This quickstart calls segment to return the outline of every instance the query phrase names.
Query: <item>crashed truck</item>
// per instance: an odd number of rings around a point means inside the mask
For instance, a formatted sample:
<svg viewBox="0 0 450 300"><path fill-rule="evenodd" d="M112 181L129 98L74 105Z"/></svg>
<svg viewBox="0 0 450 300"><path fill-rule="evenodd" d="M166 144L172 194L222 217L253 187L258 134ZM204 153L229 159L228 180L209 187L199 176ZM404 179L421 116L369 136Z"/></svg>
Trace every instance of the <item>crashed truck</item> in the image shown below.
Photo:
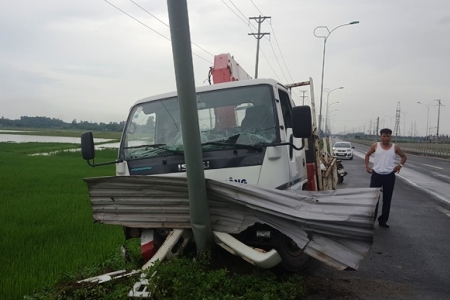
<svg viewBox="0 0 450 300"><path fill-rule="evenodd" d="M214 242L228 251L261 268L269 269L278 266L290 272L299 272L317 259L339 270L357 268L372 244L374 210L381 193L374 188L325 190L322 185L322 176L329 171L319 167L315 119L312 80L298 84L284 85L272 79L252 79L240 67L229 54L215 56L215 65L209 70L215 84L195 88L203 161ZM190 228L188 191L180 115L177 92L140 99L132 106L121 139L116 164L116 176L84 179L89 189L94 221L123 226L126 239L141 237L141 252L145 259L165 258L157 253L166 250L162 245L178 230L176 241L188 239L184 234ZM92 167L108 163L94 163L95 152L92 132L82 134L82 156ZM292 87L310 85L311 106L296 106L291 96Z"/></svg>

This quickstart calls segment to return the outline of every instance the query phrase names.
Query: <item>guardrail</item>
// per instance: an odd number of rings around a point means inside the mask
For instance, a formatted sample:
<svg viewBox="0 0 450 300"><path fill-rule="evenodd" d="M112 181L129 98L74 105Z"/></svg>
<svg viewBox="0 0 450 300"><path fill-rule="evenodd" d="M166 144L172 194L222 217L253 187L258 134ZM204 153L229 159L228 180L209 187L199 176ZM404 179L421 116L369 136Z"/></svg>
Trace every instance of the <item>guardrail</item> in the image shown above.
<svg viewBox="0 0 450 300"><path fill-rule="evenodd" d="M446 159L450 159L450 144L444 143L406 143L398 142L393 138L392 142L398 144L404 152L417 155L429 156L442 158ZM349 141L366 145L370 146L370 145L376 141L370 140L352 139L348 139Z"/></svg>

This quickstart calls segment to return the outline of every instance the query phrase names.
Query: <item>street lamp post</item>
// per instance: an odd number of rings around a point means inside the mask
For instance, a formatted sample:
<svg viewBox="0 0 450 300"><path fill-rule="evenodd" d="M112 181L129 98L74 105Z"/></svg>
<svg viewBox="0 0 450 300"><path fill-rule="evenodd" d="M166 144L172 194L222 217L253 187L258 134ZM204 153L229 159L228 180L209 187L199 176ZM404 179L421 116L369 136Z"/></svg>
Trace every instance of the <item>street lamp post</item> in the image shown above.
<svg viewBox="0 0 450 300"><path fill-rule="evenodd" d="M330 135L331 133L331 127L332 123L331 121L337 117L337 114L333 114L333 116L331 113L334 112L338 111L336 110L338 109L334 110L331 112L330 113L329 120L328 124L328 128Z"/></svg>
<svg viewBox="0 0 450 300"><path fill-rule="evenodd" d="M427 109L427 120L426 129L425 136L426 138L429 134L429 108L432 103L426 104L425 104L421 102L416 102L419 104L424 105Z"/></svg>
<svg viewBox="0 0 450 300"><path fill-rule="evenodd" d="M325 132L329 132L327 133L330 134L330 130L329 125L331 121L330 118L331 118L330 116L331 112L332 112L337 110L334 110L330 112L329 111L329 107L333 105L334 104L338 104L339 102L340 101L337 101L333 102L328 105L327 106L327 110L325 122Z"/></svg>
<svg viewBox="0 0 450 300"><path fill-rule="evenodd" d="M338 102L334 102L330 104L328 104L329 102L329 95L334 91L339 89L343 89L345 87L339 87L331 90L329 89L325 89L325 90L327 93L326 107L325 120L325 124L324 128L325 134L327 131L327 125L329 114L328 115L329 106L331 106L331 104L340 103Z"/></svg>
<svg viewBox="0 0 450 300"><path fill-rule="evenodd" d="M315 28L313 32L316 37L324 39L323 54L322 66L321 83L320 103L319 114L319 122L318 134L320 135L321 131L322 115L322 105L323 93L324 77L324 73L325 57L326 43L328 39L332 32L341 27L349 25L359 24L359 21L354 21L349 23L340 25L336 27L330 31L327 26L319 26ZM322 28L326 29L327 33L326 35L318 35L316 34L316 30L320 28Z"/></svg>

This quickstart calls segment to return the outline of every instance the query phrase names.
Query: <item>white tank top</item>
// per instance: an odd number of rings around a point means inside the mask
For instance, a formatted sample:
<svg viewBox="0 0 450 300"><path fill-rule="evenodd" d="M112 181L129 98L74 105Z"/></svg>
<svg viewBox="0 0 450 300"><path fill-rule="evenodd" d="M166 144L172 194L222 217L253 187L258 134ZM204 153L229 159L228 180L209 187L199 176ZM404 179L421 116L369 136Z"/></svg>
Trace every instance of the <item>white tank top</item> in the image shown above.
<svg viewBox="0 0 450 300"><path fill-rule="evenodd" d="M374 153L374 164L372 169L378 174L389 174L394 170L395 166L395 144L392 144L391 148L388 150L384 150L381 146L379 141L377 144L376 150Z"/></svg>

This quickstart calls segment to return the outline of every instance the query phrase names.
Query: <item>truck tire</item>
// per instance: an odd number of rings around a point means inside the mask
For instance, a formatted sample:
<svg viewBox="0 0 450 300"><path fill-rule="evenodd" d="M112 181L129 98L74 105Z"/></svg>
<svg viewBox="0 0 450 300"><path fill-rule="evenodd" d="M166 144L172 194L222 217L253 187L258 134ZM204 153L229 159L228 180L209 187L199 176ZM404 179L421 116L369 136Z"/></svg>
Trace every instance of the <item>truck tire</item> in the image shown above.
<svg viewBox="0 0 450 300"><path fill-rule="evenodd" d="M278 252L282 259L280 266L284 271L291 273L296 273L300 272L304 270L308 267L310 261L313 260L310 256L304 253L302 249L300 249L294 241L290 238L283 234L281 241L282 240L281 244L276 248L277 252Z"/></svg>

